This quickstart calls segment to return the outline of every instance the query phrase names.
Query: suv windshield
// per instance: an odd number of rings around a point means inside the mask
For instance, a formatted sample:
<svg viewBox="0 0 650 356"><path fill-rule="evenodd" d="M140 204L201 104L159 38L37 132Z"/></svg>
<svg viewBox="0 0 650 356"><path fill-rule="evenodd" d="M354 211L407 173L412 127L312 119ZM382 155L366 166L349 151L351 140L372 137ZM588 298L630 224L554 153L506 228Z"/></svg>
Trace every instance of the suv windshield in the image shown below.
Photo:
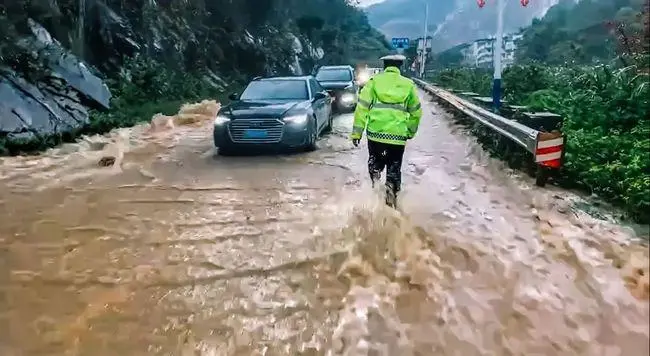
<svg viewBox="0 0 650 356"><path fill-rule="evenodd" d="M352 76L350 69L320 69L316 75L316 79L319 81L352 81Z"/></svg>
<svg viewBox="0 0 650 356"><path fill-rule="evenodd" d="M308 92L305 80L259 80L251 82L240 96L240 100L308 100Z"/></svg>

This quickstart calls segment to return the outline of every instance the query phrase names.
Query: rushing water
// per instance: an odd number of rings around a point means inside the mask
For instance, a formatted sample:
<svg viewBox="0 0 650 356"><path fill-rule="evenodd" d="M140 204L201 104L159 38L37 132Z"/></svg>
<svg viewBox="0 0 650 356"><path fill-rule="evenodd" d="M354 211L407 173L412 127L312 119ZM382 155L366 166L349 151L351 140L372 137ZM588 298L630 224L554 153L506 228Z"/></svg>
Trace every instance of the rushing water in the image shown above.
<svg viewBox="0 0 650 356"><path fill-rule="evenodd" d="M424 103L425 113L418 136L408 147L403 168L405 185L398 212L385 208L367 183L364 147L355 150L345 138L351 126L351 115L338 116L334 133L321 140L319 150L313 153L254 157L216 157L210 137L211 117L219 106L209 102L187 107L175 118L157 117L153 129L144 126L122 130L49 151L41 156L2 158L0 172L0 355L585 355L647 355L649 351L648 248L631 240L626 229L590 218L569 205L570 193L532 188L529 180L510 173L503 165L484 156L476 144L449 124L446 115L431 103Z"/></svg>

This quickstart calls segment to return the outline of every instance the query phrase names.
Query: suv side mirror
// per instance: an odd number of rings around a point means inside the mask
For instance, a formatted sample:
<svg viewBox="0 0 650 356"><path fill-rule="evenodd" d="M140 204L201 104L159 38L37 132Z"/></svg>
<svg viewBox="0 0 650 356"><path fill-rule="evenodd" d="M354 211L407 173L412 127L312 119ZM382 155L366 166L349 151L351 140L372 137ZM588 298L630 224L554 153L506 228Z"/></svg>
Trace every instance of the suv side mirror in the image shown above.
<svg viewBox="0 0 650 356"><path fill-rule="evenodd" d="M328 97L328 94L327 94L323 92L318 92L314 94L314 99L317 100L326 99L324 98Z"/></svg>
<svg viewBox="0 0 650 356"><path fill-rule="evenodd" d="M232 93L227 97L231 100L234 101L239 100L239 94L237 93Z"/></svg>

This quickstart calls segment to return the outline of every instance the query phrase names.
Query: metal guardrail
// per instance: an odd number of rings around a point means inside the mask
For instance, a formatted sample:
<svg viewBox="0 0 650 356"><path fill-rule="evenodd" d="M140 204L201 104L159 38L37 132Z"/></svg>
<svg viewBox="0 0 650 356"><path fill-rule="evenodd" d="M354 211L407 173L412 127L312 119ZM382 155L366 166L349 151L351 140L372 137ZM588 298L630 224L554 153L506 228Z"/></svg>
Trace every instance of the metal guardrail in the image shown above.
<svg viewBox="0 0 650 356"><path fill-rule="evenodd" d="M441 101L451 106L460 112L512 141L533 155L533 162L537 165L536 184L540 186L545 186L548 176L548 168L556 169L561 167L563 155L564 137L560 132L549 133L531 128L520 123L493 113L467 100L457 96L445 90L427 83L417 78L413 78L414 82Z"/></svg>

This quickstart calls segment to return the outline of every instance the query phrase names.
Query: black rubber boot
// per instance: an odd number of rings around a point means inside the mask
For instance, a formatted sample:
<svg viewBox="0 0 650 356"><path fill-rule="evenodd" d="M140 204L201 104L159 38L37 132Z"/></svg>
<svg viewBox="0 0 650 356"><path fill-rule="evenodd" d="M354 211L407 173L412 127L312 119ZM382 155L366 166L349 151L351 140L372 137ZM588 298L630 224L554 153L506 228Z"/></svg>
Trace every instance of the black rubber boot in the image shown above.
<svg viewBox="0 0 650 356"><path fill-rule="evenodd" d="M385 195L385 203L390 207L395 209L396 208L397 196L397 192L391 187L387 186L386 188Z"/></svg>
<svg viewBox="0 0 650 356"><path fill-rule="evenodd" d="M375 188L377 183L380 183L381 176L380 173L373 173L375 172L371 173L371 185L373 189Z"/></svg>

